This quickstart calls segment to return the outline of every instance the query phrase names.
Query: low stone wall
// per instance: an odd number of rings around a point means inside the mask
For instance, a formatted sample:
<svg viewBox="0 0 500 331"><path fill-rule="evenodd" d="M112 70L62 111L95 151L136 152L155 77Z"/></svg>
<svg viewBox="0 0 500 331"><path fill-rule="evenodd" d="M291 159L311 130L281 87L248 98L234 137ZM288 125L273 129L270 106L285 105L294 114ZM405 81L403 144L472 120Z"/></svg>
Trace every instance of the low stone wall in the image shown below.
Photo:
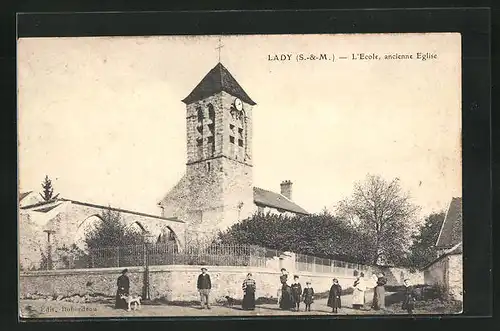
<svg viewBox="0 0 500 331"><path fill-rule="evenodd" d="M383 272L388 280L387 285L396 286L403 284L404 279L409 279L413 285L418 285L425 284L424 277L424 272L418 270L413 272L408 269L404 268L392 267L376 267L377 274L379 272Z"/></svg>
<svg viewBox="0 0 500 331"><path fill-rule="evenodd" d="M45 295L62 296L81 295L102 295L113 296L116 292L116 281L121 272L122 268L107 268L103 269L80 269L68 270L34 271L20 273L20 295L21 299L35 293ZM252 273L257 283L257 297L275 298L280 287L279 278L280 272L265 268L245 267L215 267L208 267L212 282L212 299L222 298L227 295L237 299L243 296L241 285L248 272ZM184 301L199 300L196 284L201 266L151 266L150 271L150 293L152 298L163 298L169 301ZM317 293L328 291L332 283L332 278L337 278L342 288L349 288L355 280L354 276L339 275L327 273L310 273L304 272L299 274L300 282L304 285L307 280L311 281L313 287ZM131 293L138 294L142 293L144 271L142 267L129 268L130 289Z"/></svg>

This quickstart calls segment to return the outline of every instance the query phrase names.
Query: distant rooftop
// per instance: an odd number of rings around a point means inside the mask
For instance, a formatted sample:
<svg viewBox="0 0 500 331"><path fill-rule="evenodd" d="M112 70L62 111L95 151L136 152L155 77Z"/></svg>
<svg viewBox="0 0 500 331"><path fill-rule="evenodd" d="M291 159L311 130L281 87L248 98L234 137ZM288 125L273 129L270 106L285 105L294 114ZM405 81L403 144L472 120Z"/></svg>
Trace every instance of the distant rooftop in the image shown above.
<svg viewBox="0 0 500 331"><path fill-rule="evenodd" d="M254 186L254 203L259 206L270 207L299 214L306 215L310 214L306 210L299 206L294 202L282 195L271 191L265 190Z"/></svg>

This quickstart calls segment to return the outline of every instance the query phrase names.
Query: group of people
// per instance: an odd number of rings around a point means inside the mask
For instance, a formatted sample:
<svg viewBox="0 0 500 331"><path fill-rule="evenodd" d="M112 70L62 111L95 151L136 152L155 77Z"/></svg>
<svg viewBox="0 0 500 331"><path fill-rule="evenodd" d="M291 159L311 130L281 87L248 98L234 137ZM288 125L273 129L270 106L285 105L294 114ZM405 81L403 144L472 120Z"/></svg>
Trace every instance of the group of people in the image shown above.
<svg viewBox="0 0 500 331"><path fill-rule="evenodd" d="M299 276L295 275L293 281L289 281L287 269L282 268L280 278L281 287L278 291L278 301L279 307L283 310L300 311L300 303L304 301L305 311L311 311L311 305L314 301L315 294L310 281L307 281L304 289L299 281ZM371 308L375 310L385 310L385 287L387 280L384 274L373 275L370 282L364 279L364 275L362 271L353 283L352 306L355 309L360 309L365 306L365 291L369 288L373 287L374 291ZM210 293L212 286L210 275L207 272L207 268L203 267L197 281L197 287L200 297L201 309L210 309ZM255 303L256 283L251 273L248 273L242 284L243 298L241 307L245 310L255 310ZM128 270L124 269L121 276L117 280L116 302L115 307L119 309L127 308L127 304L122 297L124 295L129 296L130 281L127 275ZM332 310L332 313L337 313L341 305L342 289L338 281L335 277L329 292L327 304ZM413 313L415 298L415 292L408 279L404 280L405 291L402 309L406 310L409 315Z"/></svg>
<svg viewBox="0 0 500 331"><path fill-rule="evenodd" d="M281 287L278 291L278 302L280 309L285 310L300 311L300 303L304 301L305 311L311 311L311 305L314 301L314 295L315 293L310 281L307 281L303 290L299 280L299 276L295 275L293 278L293 282L289 282L287 269L282 268L280 277ZM333 279L333 284L330 289L327 305L332 308L332 312L336 313L341 306L341 287L339 284L337 279Z"/></svg>
<svg viewBox="0 0 500 331"><path fill-rule="evenodd" d="M198 277L197 282L197 289L200 295L200 299L201 309L210 309L210 293L212 286L210 275L207 272L207 268L201 268L201 273ZM243 310L255 310L255 301L256 283L253 277L252 273L248 273L245 279L242 284L242 290L244 294L242 305Z"/></svg>
<svg viewBox="0 0 500 331"><path fill-rule="evenodd" d="M353 290L352 305L354 309L361 309L365 304L365 291L369 288L373 288L373 298L371 308L375 310L385 310L385 285L387 284L387 280L383 272L378 275L373 274L371 282L365 281L363 272L361 272L359 277L357 277L353 284ZM404 297L402 305L402 309L405 310L409 315L413 314L414 304L416 300L415 292L409 279L404 279L403 283L405 288L404 293Z"/></svg>

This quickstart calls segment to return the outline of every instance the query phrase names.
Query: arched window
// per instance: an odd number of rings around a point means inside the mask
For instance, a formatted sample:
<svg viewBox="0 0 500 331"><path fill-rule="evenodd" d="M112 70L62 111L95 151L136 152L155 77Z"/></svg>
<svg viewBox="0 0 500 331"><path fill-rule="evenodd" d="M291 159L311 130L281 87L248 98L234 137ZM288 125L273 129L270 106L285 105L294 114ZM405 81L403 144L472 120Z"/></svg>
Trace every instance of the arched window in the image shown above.
<svg viewBox="0 0 500 331"><path fill-rule="evenodd" d="M209 119L208 129L209 131L207 140L208 146L208 150L210 154L212 157L215 153L215 112L214 108L212 104L207 104Z"/></svg>
<svg viewBox="0 0 500 331"><path fill-rule="evenodd" d="M100 217L96 215L89 217L82 222L77 229L77 230L74 237L74 244L79 248L84 251L88 250L87 249L87 246L85 241L87 234L88 233L94 230L98 224L102 221Z"/></svg>
<svg viewBox="0 0 500 331"><path fill-rule="evenodd" d="M198 121L202 121L204 119L204 115L203 110L201 107L197 107L197 113Z"/></svg>
<svg viewBox="0 0 500 331"><path fill-rule="evenodd" d="M212 104L209 104L207 105L209 118L213 123L215 120L215 112L214 108Z"/></svg>

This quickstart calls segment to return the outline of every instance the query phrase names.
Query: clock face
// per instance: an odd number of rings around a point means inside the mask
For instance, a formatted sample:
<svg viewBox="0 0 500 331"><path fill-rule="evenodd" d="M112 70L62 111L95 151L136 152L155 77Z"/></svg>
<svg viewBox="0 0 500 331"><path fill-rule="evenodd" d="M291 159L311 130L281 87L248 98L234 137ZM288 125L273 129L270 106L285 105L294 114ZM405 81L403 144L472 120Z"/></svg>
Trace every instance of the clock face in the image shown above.
<svg viewBox="0 0 500 331"><path fill-rule="evenodd" d="M243 105L241 100L238 98L237 97L234 101L234 105L237 110L240 111L243 109Z"/></svg>

